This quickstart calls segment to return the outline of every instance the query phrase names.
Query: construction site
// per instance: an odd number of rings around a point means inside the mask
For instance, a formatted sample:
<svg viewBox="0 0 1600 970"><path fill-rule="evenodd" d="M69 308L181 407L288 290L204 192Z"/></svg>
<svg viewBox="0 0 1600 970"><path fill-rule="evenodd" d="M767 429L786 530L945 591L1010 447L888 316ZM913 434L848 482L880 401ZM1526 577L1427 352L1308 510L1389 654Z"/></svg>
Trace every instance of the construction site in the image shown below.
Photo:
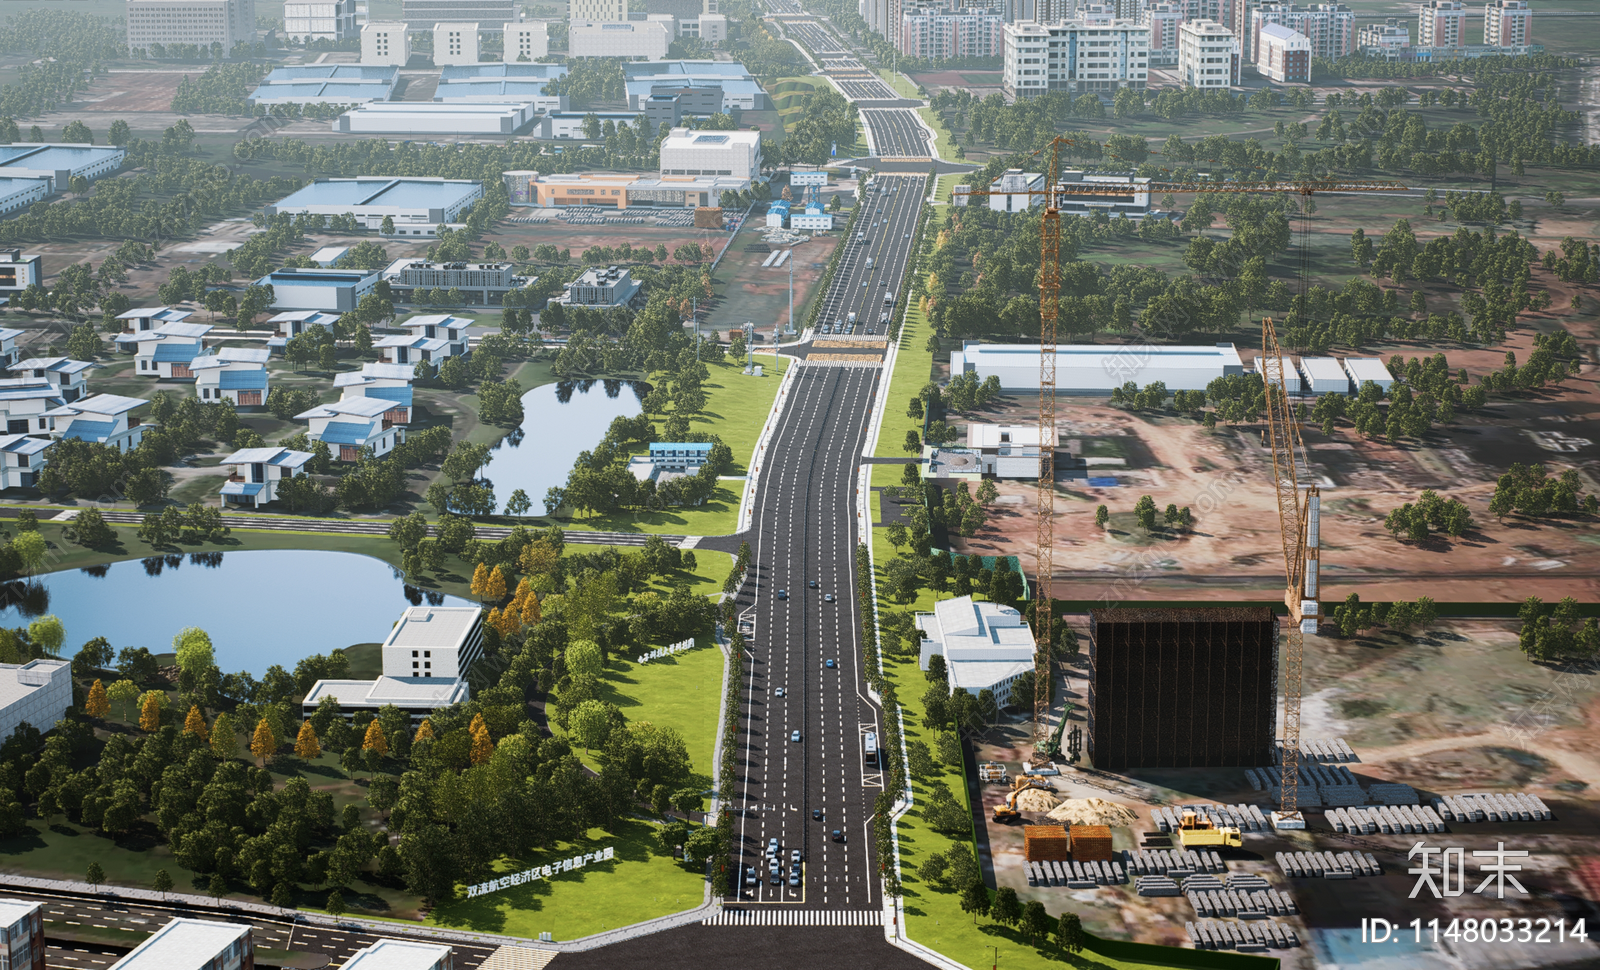
<svg viewBox="0 0 1600 970"><path fill-rule="evenodd" d="M1461 564L1445 545L1437 583L1375 549L1375 509L1346 490L1371 470L1323 445L1309 452L1284 374L1296 372L1269 318L1260 321L1266 421L1201 453L1151 441L1184 419L1152 418L1097 404L1058 403L1053 370L1059 267L1052 234L1053 194L1043 189L1039 398L1006 402L1006 418L1018 424L1037 415L1040 442L1062 441L1070 457L1058 463L1046 443L1039 481L1001 487L996 526L956 544L957 552L1017 555L1033 577L1035 641L1055 644L1054 624L1067 623L1087 646L1068 657L1037 650L1031 715L973 737L969 781L978 855L998 887L1079 915L1086 929L1106 937L1208 950L1269 953L1287 967L1593 967L1600 951L1587 937L1600 887L1597 813L1588 790L1600 767L1590 754L1600 739L1600 700L1591 666L1537 665L1518 652L1515 621L1429 617L1420 633L1378 628L1343 637L1330 614L1355 576L1367 601L1448 595ZM1096 504L1132 506L1135 485L1171 497L1174 478L1195 487L1198 525L1182 533L1135 525L1122 509L1092 526ZM1172 558L1205 539L1234 556L1180 572ZM1110 457L1116 478L1099 469L1094 487L1057 471ZM1276 191L1342 191L1332 184L1285 185ZM1055 160L1047 148L1045 186L1055 185ZM1120 437L1134 438L1119 450L1092 444ZM1153 190L1206 191L1172 183Z"/></svg>

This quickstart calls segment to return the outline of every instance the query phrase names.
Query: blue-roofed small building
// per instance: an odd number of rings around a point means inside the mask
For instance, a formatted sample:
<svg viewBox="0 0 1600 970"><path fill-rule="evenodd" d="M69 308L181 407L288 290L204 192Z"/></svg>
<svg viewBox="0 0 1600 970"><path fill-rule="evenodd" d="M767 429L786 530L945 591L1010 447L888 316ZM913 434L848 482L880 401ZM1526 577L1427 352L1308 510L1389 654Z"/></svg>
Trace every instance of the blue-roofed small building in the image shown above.
<svg viewBox="0 0 1600 970"><path fill-rule="evenodd" d="M276 214L354 215L367 230L381 230L385 216L392 219L396 236L435 236L439 227L457 224L464 211L483 195L482 183L467 180L417 177L356 177L352 178L319 178L276 203L262 208L268 218Z"/></svg>
<svg viewBox="0 0 1600 970"><path fill-rule="evenodd" d="M328 64L282 67L272 70L246 98L248 105L305 104L354 104L389 101L399 77L399 67L371 65Z"/></svg>
<svg viewBox="0 0 1600 970"><path fill-rule="evenodd" d="M98 366L92 362L75 360L69 357L52 357L48 358L29 358L10 365L7 370L17 378L47 381L56 388L58 394L66 403L76 400L87 394L87 373Z"/></svg>
<svg viewBox="0 0 1600 970"><path fill-rule="evenodd" d="M325 442L336 460L350 462L359 460L364 449L371 448L375 457L385 455L404 439L405 427L395 425L383 416L391 409L392 402L378 398L354 397L319 405L295 416L295 420L304 420L309 423L308 436L311 440Z"/></svg>
<svg viewBox="0 0 1600 970"><path fill-rule="evenodd" d="M230 474L220 491L223 506L257 508L277 500L279 484L282 480L306 475L306 463L314 457L311 453L280 447L264 447L239 450L222 459L219 465L228 469Z"/></svg>
<svg viewBox="0 0 1600 970"><path fill-rule="evenodd" d="M790 203L785 200L778 200L770 204L766 215L765 224L768 228L784 228L790 213Z"/></svg>
<svg viewBox="0 0 1600 970"><path fill-rule="evenodd" d="M70 438L108 445L125 452L134 451L142 440L146 427L133 412L149 403L143 399L110 394L96 394L52 409L42 414L48 422L47 432L55 439Z"/></svg>
<svg viewBox="0 0 1600 970"><path fill-rule="evenodd" d="M48 431L48 421L41 415L66 403L56 385L47 380L28 377L0 379L0 425L6 434L30 434L45 435Z"/></svg>
<svg viewBox="0 0 1600 970"><path fill-rule="evenodd" d="M820 202L807 203L804 212L791 212L790 219L790 228L795 230L828 231L833 228L833 216L825 210Z"/></svg>
<svg viewBox="0 0 1600 970"><path fill-rule="evenodd" d="M15 143L0 147L0 178L27 179L49 179L53 193L68 191L71 178L80 176L92 181L120 170L126 158L126 151L120 147L51 143Z"/></svg>
<svg viewBox="0 0 1600 970"><path fill-rule="evenodd" d="M329 268L286 268L271 272L257 281L258 285L273 287L274 307L282 309L317 310L338 314L353 310L364 295L374 292L381 277L379 271Z"/></svg>
<svg viewBox="0 0 1600 970"><path fill-rule="evenodd" d="M414 372L411 366L385 363L366 363L361 373L349 372L337 374L334 384L336 389L340 390L342 399L361 397L381 399L391 402L391 408L384 413L384 419L397 426L408 425L413 403L412 381Z"/></svg>
<svg viewBox="0 0 1600 970"><path fill-rule="evenodd" d="M391 364L414 365L421 360L436 364L451 356L462 356L470 351L466 330L475 321L448 314L415 315L399 325L407 330L408 334L385 336L372 345L384 353L385 361Z"/></svg>
<svg viewBox="0 0 1600 970"><path fill-rule="evenodd" d="M123 333L135 334L154 330L167 323L183 323L194 311L165 306L131 309L117 316L117 320L124 321ZM134 342L128 342L130 351Z"/></svg>
<svg viewBox="0 0 1600 970"><path fill-rule="evenodd" d="M38 473L46 463L43 453L52 443L49 439L21 434L7 434L0 437L0 489L35 487Z"/></svg>
<svg viewBox="0 0 1600 970"><path fill-rule="evenodd" d="M197 393L202 403L218 403L223 400L229 401L237 408L263 407L269 388L267 367L270 351L264 348L227 347L195 358L189 366L195 377Z"/></svg>
<svg viewBox="0 0 1600 970"><path fill-rule="evenodd" d="M340 314L317 310L296 310L280 312L266 321L274 327L274 335L267 340L268 350L275 354L283 353L290 339L316 327L331 331Z"/></svg>
<svg viewBox="0 0 1600 970"><path fill-rule="evenodd" d="M190 363L204 352L204 337L212 329L211 325L181 322L163 324L154 330L133 334L118 334L112 340L124 344L131 341L136 344L134 373L138 376L167 380L191 380L195 377L190 368Z"/></svg>

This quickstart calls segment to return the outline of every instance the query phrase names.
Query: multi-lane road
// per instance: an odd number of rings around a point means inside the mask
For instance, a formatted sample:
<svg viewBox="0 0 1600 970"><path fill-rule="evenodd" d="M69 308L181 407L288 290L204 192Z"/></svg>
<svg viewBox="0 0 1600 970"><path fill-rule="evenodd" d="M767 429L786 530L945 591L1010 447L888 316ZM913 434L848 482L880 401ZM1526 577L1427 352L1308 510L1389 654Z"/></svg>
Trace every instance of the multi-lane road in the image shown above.
<svg viewBox="0 0 1600 970"><path fill-rule="evenodd" d="M856 481L874 402L883 387L879 355L847 362L815 345L807 363L799 366L767 452L750 533L755 577L738 600L749 643L746 695L742 704L735 856L741 883L739 906L775 908L774 921L810 925L877 923L883 901L869 827L875 797L882 789L881 770L865 760L865 734L883 735L880 710L868 698L858 638L860 615L855 593ZM925 176L879 175L866 197L824 302L819 322L857 318L860 327L877 322L903 283L912 235L924 200ZM774 885L766 847L776 838L782 874ZM800 851L798 884L790 886L793 851Z"/></svg>
<svg viewBox="0 0 1600 970"><path fill-rule="evenodd" d="M931 160L930 135L914 111L907 108L863 108L860 113L868 131L872 154L881 158L918 158Z"/></svg>

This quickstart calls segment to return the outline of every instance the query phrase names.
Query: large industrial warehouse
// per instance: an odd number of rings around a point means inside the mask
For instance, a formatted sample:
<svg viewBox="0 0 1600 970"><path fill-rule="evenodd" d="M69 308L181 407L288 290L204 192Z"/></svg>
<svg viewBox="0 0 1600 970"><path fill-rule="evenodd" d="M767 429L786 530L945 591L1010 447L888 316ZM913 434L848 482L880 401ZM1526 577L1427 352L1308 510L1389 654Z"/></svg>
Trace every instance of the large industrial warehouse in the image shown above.
<svg viewBox="0 0 1600 970"><path fill-rule="evenodd" d="M287 214L355 215L367 229L380 230L385 216L392 218L396 235L435 235L439 226L456 222L463 211L483 195L482 185L477 182L436 178L401 178L368 177L318 179L275 204L264 207L264 215Z"/></svg>
<svg viewBox="0 0 1600 970"><path fill-rule="evenodd" d="M126 157L125 149L115 147L100 147L77 144L31 143L16 143L0 147L0 178L17 179L50 179L52 192L65 192L71 178L81 176L92 181L103 176L113 174L121 168Z"/></svg>
<svg viewBox="0 0 1600 970"><path fill-rule="evenodd" d="M1213 346L1089 345L1059 345L1056 354L1056 383L1058 394L1110 394L1111 390L1132 381L1141 388L1160 381L1170 390L1204 390L1215 378L1244 374L1244 364L1232 343L1220 343ZM1038 392L1041 351L1039 344L989 344L969 340L951 355L951 374L974 373L981 382L992 376L997 377L1003 392Z"/></svg>
<svg viewBox="0 0 1600 970"><path fill-rule="evenodd" d="M424 135L443 134L484 135L510 135L529 124L536 115L535 105L527 102L495 103L386 102L369 104L346 112L333 122L332 130L343 133Z"/></svg>
<svg viewBox="0 0 1600 970"><path fill-rule="evenodd" d="M397 67L366 65L332 64L280 67L270 72L246 99L248 105L306 104L352 104L389 101L400 74Z"/></svg>

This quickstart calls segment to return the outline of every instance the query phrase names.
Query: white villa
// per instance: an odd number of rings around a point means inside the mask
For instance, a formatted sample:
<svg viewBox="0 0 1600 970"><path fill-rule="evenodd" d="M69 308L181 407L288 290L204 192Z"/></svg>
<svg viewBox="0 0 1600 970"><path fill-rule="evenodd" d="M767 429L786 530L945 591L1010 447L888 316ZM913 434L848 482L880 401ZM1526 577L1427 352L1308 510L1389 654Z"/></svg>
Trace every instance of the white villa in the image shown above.
<svg viewBox="0 0 1600 970"><path fill-rule="evenodd" d="M436 709L467 700L470 691L464 676L481 654L483 639L482 609L477 607L421 607L408 608L391 630L382 647L382 675L376 680L318 680L303 699L303 713L310 718L324 697L334 697L346 717L360 711L375 711L390 703L408 712L415 723Z"/></svg>
<svg viewBox="0 0 1600 970"><path fill-rule="evenodd" d="M116 319L126 321L124 333L139 333L154 330L167 323L181 323L192 315L193 311L163 306L157 307L131 309L117 316Z"/></svg>
<svg viewBox="0 0 1600 970"><path fill-rule="evenodd" d="M294 310L278 313L266 322L274 326L274 335L267 340L268 351L281 352L286 348L288 341L314 327L319 327L331 331L335 322L340 318L341 314L315 310Z"/></svg>
<svg viewBox="0 0 1600 970"><path fill-rule="evenodd" d="M408 425L413 402L413 369L406 365L382 363L366 363L360 373L348 372L337 375L334 384L345 400L363 397L388 401L392 405L383 418L393 425Z"/></svg>
<svg viewBox="0 0 1600 970"><path fill-rule="evenodd" d="M414 364L419 361L437 362L451 356L462 356L470 351L465 330L475 322L468 318L461 318L448 314L414 316L399 325L410 332L406 335L387 336L375 342L373 346L383 351L386 361L393 364Z"/></svg>
<svg viewBox="0 0 1600 970"><path fill-rule="evenodd" d="M18 359L19 352L15 345L16 339L24 334L22 330L0 327L0 366L9 367Z"/></svg>
<svg viewBox="0 0 1600 970"><path fill-rule="evenodd" d="M926 672L932 655L944 655L950 693L963 688L975 697L984 689L991 690L998 705L1005 706L1010 697L1011 687L1019 675L1034 669L1035 644L1032 633L1016 609L989 602L974 602L970 595L937 602L933 613L917 613L913 621L922 635L918 665Z"/></svg>
<svg viewBox="0 0 1600 970"><path fill-rule="evenodd" d="M53 357L49 358L29 358L10 365L8 370L19 378L47 381L55 387L60 397L69 402L78 399L87 393L87 372L98 366L92 362L75 360L69 357Z"/></svg>
<svg viewBox="0 0 1600 970"><path fill-rule="evenodd" d="M108 394L98 394L45 411L42 416L48 420L48 431L53 439L72 438L114 446L126 453L136 449L144 436L145 427L131 412L149 403L144 399Z"/></svg>
<svg viewBox="0 0 1600 970"><path fill-rule="evenodd" d="M43 433L47 432L48 422L42 415L47 411L66 403L57 386L44 379L24 378L0 379L0 419L4 424L4 432L10 434Z"/></svg>
<svg viewBox="0 0 1600 970"><path fill-rule="evenodd" d="M20 434L7 434L0 437L0 489L34 487L38 472L46 464L41 453L51 445L50 439Z"/></svg>
<svg viewBox="0 0 1600 970"><path fill-rule="evenodd" d="M278 447L241 449L223 459L219 465L230 467L230 476L220 491L224 505L258 508L277 499L278 483L283 479L306 475L305 465L314 456L310 453Z"/></svg>
<svg viewBox="0 0 1600 970"><path fill-rule="evenodd" d="M133 342L137 344L135 373L139 376L163 379L191 380L195 377L190 366L193 360L204 352L204 337L212 328L210 324L165 323L153 330L132 334L119 334L114 339L121 343Z"/></svg>
<svg viewBox="0 0 1600 970"><path fill-rule="evenodd" d="M364 448L372 448L374 455L380 456L389 452L404 438L404 427L397 427L384 416L391 409L393 402L379 398L355 397L320 405L295 416L296 420L309 421L308 438L325 442L339 461L358 461Z"/></svg>
<svg viewBox="0 0 1600 970"><path fill-rule="evenodd" d="M268 349L227 347L195 358L189 366L194 376L199 397L202 402L214 403L229 399L236 407L263 407L268 391L267 362L271 353Z"/></svg>

